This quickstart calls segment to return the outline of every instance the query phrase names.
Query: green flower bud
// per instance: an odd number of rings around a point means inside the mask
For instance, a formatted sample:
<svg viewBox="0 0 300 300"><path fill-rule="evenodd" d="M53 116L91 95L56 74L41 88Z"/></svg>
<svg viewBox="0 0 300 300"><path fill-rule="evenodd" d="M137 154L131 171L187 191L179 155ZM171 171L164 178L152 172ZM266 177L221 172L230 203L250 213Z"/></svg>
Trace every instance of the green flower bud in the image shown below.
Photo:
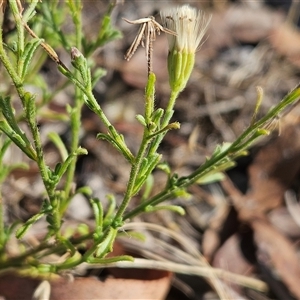
<svg viewBox="0 0 300 300"><path fill-rule="evenodd" d="M76 47L72 47L71 50L70 55L71 53L71 62L76 69L80 70L81 67L86 65L86 60L83 55Z"/></svg>
<svg viewBox="0 0 300 300"><path fill-rule="evenodd" d="M174 91L178 93L182 91L185 87L193 69L195 60L195 54L204 35L207 29L210 19L205 17L204 13L193 8L188 5L185 5L180 7L167 10L161 12L161 18L164 26L169 29L177 33L177 35L168 35L169 47L168 66L169 76L169 80L172 91Z"/></svg>

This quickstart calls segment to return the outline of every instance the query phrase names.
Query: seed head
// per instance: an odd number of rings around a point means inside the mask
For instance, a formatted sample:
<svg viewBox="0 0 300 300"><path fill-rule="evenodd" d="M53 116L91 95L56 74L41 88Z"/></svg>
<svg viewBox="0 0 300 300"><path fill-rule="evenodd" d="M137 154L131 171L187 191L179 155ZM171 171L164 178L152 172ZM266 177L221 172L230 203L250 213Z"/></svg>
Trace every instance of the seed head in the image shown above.
<svg viewBox="0 0 300 300"><path fill-rule="evenodd" d="M161 12L161 18L164 26L169 29L177 33L177 36L173 35L168 36L170 50L176 47L177 51L182 51L195 52L199 46L200 42L202 39L207 29L211 17L206 18L205 14L201 11L191 7L188 5L183 5L183 6L167 10Z"/></svg>
<svg viewBox="0 0 300 300"><path fill-rule="evenodd" d="M169 78L171 88L177 92L182 91L185 87L194 66L195 58L195 54L206 31L211 17L206 18L205 14L201 11L191 7L188 5L183 5L183 6L166 10L161 12L161 17L163 25L168 29L177 33L177 35L168 35L169 47L168 67L170 80Z"/></svg>

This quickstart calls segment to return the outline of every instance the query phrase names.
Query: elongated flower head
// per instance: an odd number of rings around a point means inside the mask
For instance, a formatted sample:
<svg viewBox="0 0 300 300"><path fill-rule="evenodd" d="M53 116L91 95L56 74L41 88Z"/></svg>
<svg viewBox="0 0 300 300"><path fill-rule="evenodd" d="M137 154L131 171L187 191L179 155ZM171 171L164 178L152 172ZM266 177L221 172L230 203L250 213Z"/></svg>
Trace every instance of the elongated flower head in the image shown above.
<svg viewBox="0 0 300 300"><path fill-rule="evenodd" d="M183 6L166 10L161 12L161 18L164 26L169 29L177 33L177 35L168 35L169 47L168 67L171 89L174 91L179 92L184 89L194 66L195 58L195 54L206 31L210 20L210 18L206 18L203 12L184 4Z"/></svg>

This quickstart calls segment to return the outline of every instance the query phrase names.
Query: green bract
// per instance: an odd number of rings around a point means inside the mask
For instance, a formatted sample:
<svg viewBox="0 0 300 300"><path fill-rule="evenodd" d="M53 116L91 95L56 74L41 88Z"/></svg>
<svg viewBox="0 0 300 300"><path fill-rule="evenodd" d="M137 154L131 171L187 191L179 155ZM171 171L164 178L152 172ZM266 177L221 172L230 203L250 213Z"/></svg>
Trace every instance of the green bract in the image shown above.
<svg viewBox="0 0 300 300"><path fill-rule="evenodd" d="M187 5L186 5L161 12L162 21L165 27L177 33L177 35L168 35L169 47L168 69L169 73L169 80L172 91L181 92L185 87L194 66L195 58L195 53L207 29L210 19L211 18L206 18L203 12Z"/></svg>

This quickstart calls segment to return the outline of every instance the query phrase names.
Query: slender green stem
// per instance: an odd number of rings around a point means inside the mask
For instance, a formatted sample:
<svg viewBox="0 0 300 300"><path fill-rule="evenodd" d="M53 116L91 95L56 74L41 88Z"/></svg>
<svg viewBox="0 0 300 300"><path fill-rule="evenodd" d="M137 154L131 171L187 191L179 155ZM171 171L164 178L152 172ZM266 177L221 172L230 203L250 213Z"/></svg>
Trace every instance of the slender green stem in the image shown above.
<svg viewBox="0 0 300 300"><path fill-rule="evenodd" d="M54 191L54 187L49 177L48 168L45 162L44 157L41 140L36 121L36 109L34 97L25 91L22 81L18 75L15 71L3 47L2 36L2 32L1 30L0 54L0 58L3 64L10 76L15 86L22 103L25 111L27 115L27 121L32 135L36 153L37 153L36 164L37 162L41 175L42 179L48 195L49 199L52 204L56 197ZM14 15L16 23L23 27L22 18L21 20L20 14L14 10L18 9L16 3L11 3L14 11ZM61 220L55 216L55 212L53 212L55 220ZM24 34L23 37L23 41L20 45L24 42ZM56 224L58 228L60 224Z"/></svg>
<svg viewBox="0 0 300 300"><path fill-rule="evenodd" d="M101 120L107 129L114 127L113 126L108 119L103 111L101 107L98 103L93 94L92 91L89 91L83 90L84 94L86 95L89 100L93 105L95 109L94 111L98 116Z"/></svg>
<svg viewBox="0 0 300 300"><path fill-rule="evenodd" d="M60 66L59 67L59 68L63 74L65 74L83 93L86 97L87 98L86 103L89 108L97 115L106 127L114 140L114 142L122 152L127 159L131 162L135 159L134 158L131 152L128 148L125 143L118 138L118 134L116 129L114 127L110 122L104 113L101 107L98 103L93 94L91 90L87 90L85 86L76 78L73 75L70 71Z"/></svg>
<svg viewBox="0 0 300 300"><path fill-rule="evenodd" d="M135 159L132 166L128 183L125 195L123 200L115 216L113 224L120 224L120 221L131 199L134 195L136 180L138 177L142 162L144 158L149 145L151 141L149 138L150 133L148 127L145 125L144 130L143 138L139 150ZM146 121L149 122L154 109L155 82L156 79L154 73L149 73L148 81L145 93L145 111Z"/></svg>
<svg viewBox="0 0 300 300"><path fill-rule="evenodd" d="M40 172L47 191L50 199L52 199L54 195L54 193L53 188L51 184L49 184L49 178L48 171L47 173L48 168L45 161L44 156L40 135L36 121L36 119L32 120L31 121L28 117L27 120L30 128L37 155L37 163L39 167ZM27 101L36 101L34 100L36 99L32 98L31 99ZM20 95L21 99L25 95ZM30 105L35 106L35 102Z"/></svg>
<svg viewBox="0 0 300 300"><path fill-rule="evenodd" d="M171 191L168 189L166 189L148 200L140 204L135 208L131 211L124 215L123 220L124 221L128 219L130 219L136 216L145 211L148 206L153 206L162 202L168 199L170 199L176 190ZM179 190L180 188L181 187L176 188Z"/></svg>
<svg viewBox="0 0 300 300"><path fill-rule="evenodd" d="M155 86L156 78L155 74L151 72L148 77L148 80L146 88L145 97L145 118L146 124L150 124L152 115L154 110L154 100Z"/></svg>
<svg viewBox="0 0 300 300"><path fill-rule="evenodd" d="M191 185L196 182L199 178L203 176L207 173L211 171L211 168L223 160L227 156L229 155L230 151L229 149L212 159L208 160L196 170L188 176L183 177L179 178L175 186L171 188L167 186L164 190L146 201L140 204L130 212L124 215L124 220L129 219L145 211L148 206L154 206L170 198L175 195L177 191L181 190Z"/></svg>
<svg viewBox="0 0 300 300"><path fill-rule="evenodd" d="M87 104L92 111L98 115L98 116L104 124L108 129L113 127L113 126L108 119L104 113L101 107L98 103L93 94L91 90L87 90L85 86L76 78L74 76L70 71L66 69L61 66L58 66L61 72L74 83L74 85L78 87L83 93L86 96L87 100L86 99Z"/></svg>
<svg viewBox="0 0 300 300"><path fill-rule="evenodd" d="M162 128L168 125L174 113L174 109L175 103L178 97L179 93L178 91L172 91L171 94L168 104L165 110L165 113L164 118L161 125Z"/></svg>
<svg viewBox="0 0 300 300"><path fill-rule="evenodd" d="M140 204L130 212L124 215L124 220L129 219L145 211L148 206L155 206L159 204L164 201L176 196L177 192L188 187L196 182L200 178L212 170L210 169L223 160L230 152L227 150L214 158L206 161L204 164L191 174L188 176L179 178L175 186L171 188L167 186L164 190L146 201Z"/></svg>
<svg viewBox="0 0 300 300"><path fill-rule="evenodd" d="M145 133L138 153L131 169L130 176L127 187L125 195L121 204L115 216L113 224L114 223L115 223L119 225L121 219L131 199L134 195L133 194L134 189L136 180L140 169L141 164L147 149L149 141L147 136L149 132Z"/></svg>
<svg viewBox="0 0 300 300"><path fill-rule="evenodd" d="M11 267L24 267L28 266L28 261L27 263L28 258L33 257L39 258L40 259L44 257L46 257L52 254L56 254L61 253L66 250L66 246L62 243L53 244L46 241L44 241L37 246L32 249L26 251L19 255L15 256L11 258L5 258L5 260L0 260L0 270L2 270ZM77 245L92 238L92 233L76 238L71 238L70 241L73 245Z"/></svg>
<svg viewBox="0 0 300 300"><path fill-rule="evenodd" d="M172 91L171 94L168 104L165 110L164 116L160 127L161 129L166 127L169 123L174 113L174 106L177 98L179 94L177 91ZM165 131L160 134L156 136L156 137L151 144L149 151L149 152L150 155L155 154L161 142L165 135L166 135L167 131Z"/></svg>
<svg viewBox="0 0 300 300"><path fill-rule="evenodd" d="M76 151L79 145L79 141L81 121L81 110L84 102L83 99L83 91L75 84L75 104L71 114L71 141L70 152L73 153ZM69 0L69 5L71 9L72 14L73 22L75 26L75 30L76 48L81 50L82 34L82 23L80 10L81 2L74 5L73 1ZM72 184L74 180L77 159L75 157L70 164L67 172L66 179L65 189L66 195L66 200L62 203L61 212L63 214L67 207L69 202L71 189L72 189ZM79 76L79 72L77 69L75 72L75 77L78 78Z"/></svg>
<svg viewBox="0 0 300 300"><path fill-rule="evenodd" d="M19 10L18 3L18 1L9 1L10 7L14 17L16 24L18 35L17 33L18 57L19 60L21 56L24 51L24 44L25 40L24 35L24 28L22 22L21 14Z"/></svg>
<svg viewBox="0 0 300 300"><path fill-rule="evenodd" d="M279 104L269 111L265 116L255 123L247 128L231 145L226 151L224 151L208 160L196 170L189 175L178 179L176 186L171 188L167 187L161 192L151 198L147 201L143 202L134 209L128 213L124 215L123 220L129 219L137 215L146 210L147 206L154 206L170 198L175 195L177 191L186 188L194 183L209 172L226 158L230 158L235 156L238 151L242 150L242 145L247 144L247 140L252 140L258 129L263 128L268 122L274 118L288 106L296 102L300 97L300 88L298 85L294 90L289 93Z"/></svg>
<svg viewBox="0 0 300 300"><path fill-rule="evenodd" d="M7 71L9 75L17 89L19 94L23 94L26 92L25 91L22 85L22 81L13 67L8 56L7 55L5 50L3 46L3 41L2 30L2 26L0 29L0 59L3 65ZM21 100L23 100L22 97Z"/></svg>
<svg viewBox="0 0 300 300"><path fill-rule="evenodd" d="M24 108L25 106L26 108L25 98L26 100L26 92L24 88L21 80L17 73L15 71L3 47L2 36L2 30L0 30L0 59L5 68L9 74L16 88L18 94L22 102ZM43 159L43 155L41 145L41 143L38 131L36 124L31 124L33 123L29 122L29 126L34 139L35 146L37 147L36 152L37 150L38 159L37 163L38 163L45 186L47 190L47 192L51 194L51 191L49 190L48 179L49 179L47 173L45 163Z"/></svg>

